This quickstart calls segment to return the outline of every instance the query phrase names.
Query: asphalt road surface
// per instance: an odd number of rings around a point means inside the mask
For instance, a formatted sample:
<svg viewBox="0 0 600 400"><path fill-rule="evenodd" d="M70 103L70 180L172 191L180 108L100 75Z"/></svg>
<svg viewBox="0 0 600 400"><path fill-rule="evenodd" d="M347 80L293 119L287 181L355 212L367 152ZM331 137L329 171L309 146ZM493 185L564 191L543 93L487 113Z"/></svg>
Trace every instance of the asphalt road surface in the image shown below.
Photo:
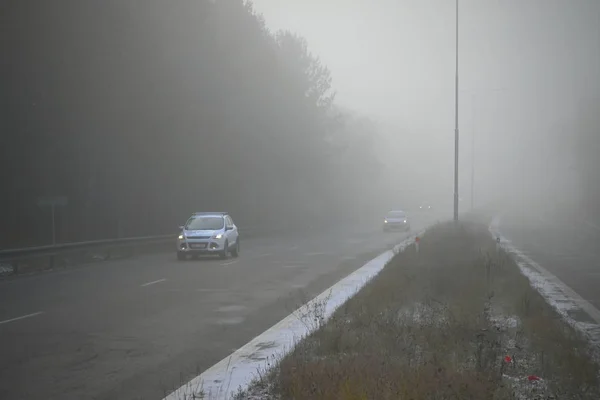
<svg viewBox="0 0 600 400"><path fill-rule="evenodd" d="M600 310L600 227L590 221L577 220L564 214L553 215L505 216L501 219L500 230L516 247L553 274L596 308Z"/></svg>
<svg viewBox="0 0 600 400"><path fill-rule="evenodd" d="M310 299L362 265L376 253L390 248L406 237L403 233L383 234L378 220L365 224L317 232L309 236L290 234L242 241L241 257L224 260L214 258L177 262L175 252L140 256L132 259L95 264L58 272L48 273L0 282L0 399L29 399L60 400L109 399L158 399L214 364L286 316L304 301ZM437 220L433 213L412 216L413 230L424 228Z"/></svg>

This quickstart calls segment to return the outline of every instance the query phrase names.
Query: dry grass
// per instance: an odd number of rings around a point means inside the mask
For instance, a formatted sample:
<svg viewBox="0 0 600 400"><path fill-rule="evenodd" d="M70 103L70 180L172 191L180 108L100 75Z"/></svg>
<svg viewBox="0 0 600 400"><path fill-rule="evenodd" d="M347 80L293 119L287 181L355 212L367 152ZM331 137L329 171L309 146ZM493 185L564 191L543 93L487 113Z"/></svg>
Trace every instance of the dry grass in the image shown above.
<svg viewBox="0 0 600 400"><path fill-rule="evenodd" d="M433 227L422 239L419 253L412 247L397 255L382 273L337 311L332 318L312 335L305 339L248 393L240 394L237 398L308 399L338 399L343 400L382 399L599 399L598 368L589 358L586 345L529 284L512 260L502 250L498 253L485 225L471 223L449 224ZM532 374L543 380L531 382L526 378ZM511 356L512 362L506 362L505 356Z"/></svg>

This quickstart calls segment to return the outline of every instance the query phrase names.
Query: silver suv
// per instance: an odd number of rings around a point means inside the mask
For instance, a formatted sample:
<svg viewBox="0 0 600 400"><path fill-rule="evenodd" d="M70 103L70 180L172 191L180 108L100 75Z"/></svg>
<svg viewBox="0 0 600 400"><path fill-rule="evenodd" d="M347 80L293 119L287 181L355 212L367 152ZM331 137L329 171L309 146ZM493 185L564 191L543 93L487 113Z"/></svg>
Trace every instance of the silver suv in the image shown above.
<svg viewBox="0 0 600 400"><path fill-rule="evenodd" d="M179 227L181 231L177 240L177 256L178 260L186 260L188 255L195 256L205 254L211 254L218 255L222 258L227 258L230 253L234 257L239 257L240 247L240 242L238 229L229 214L225 212L196 212L187 221L185 225Z"/></svg>

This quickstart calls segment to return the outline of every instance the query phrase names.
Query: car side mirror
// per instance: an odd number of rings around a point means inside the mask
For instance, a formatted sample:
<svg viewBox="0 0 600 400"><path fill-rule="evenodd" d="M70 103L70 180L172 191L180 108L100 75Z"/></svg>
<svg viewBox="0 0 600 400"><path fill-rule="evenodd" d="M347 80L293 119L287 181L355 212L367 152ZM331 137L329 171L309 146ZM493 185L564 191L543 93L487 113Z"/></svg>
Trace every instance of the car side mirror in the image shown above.
<svg viewBox="0 0 600 400"><path fill-rule="evenodd" d="M233 230L233 226L226 226L225 229L225 231Z"/></svg>
<svg viewBox="0 0 600 400"><path fill-rule="evenodd" d="M179 230L184 230L184 226L179 226Z"/></svg>

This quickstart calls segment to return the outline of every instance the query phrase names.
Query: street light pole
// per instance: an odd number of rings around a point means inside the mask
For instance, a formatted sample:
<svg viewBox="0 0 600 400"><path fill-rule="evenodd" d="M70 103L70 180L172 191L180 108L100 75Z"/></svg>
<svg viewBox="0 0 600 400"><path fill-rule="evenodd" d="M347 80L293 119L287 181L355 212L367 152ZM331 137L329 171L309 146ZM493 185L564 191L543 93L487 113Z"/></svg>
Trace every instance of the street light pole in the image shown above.
<svg viewBox="0 0 600 400"><path fill-rule="evenodd" d="M472 133L471 156L471 200L470 198L471 204L471 209L473 212L474 206L474 192L475 170L475 135L476 131L475 124L476 119L475 110L476 105L475 100L475 94L472 94Z"/></svg>
<svg viewBox="0 0 600 400"><path fill-rule="evenodd" d="M459 86L459 1L456 0L456 64L455 87L455 163L454 186L454 220L458 221L459 204L458 183L459 153L459 94L458 90Z"/></svg>

